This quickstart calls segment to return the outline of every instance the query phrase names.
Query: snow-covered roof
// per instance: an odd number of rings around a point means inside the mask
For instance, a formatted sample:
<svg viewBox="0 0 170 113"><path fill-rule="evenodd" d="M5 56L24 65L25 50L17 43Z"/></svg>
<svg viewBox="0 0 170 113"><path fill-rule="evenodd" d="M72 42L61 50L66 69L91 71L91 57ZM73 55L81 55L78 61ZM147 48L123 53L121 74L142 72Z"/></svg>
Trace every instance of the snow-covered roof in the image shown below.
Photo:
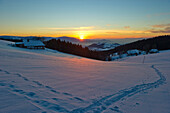
<svg viewBox="0 0 170 113"><path fill-rule="evenodd" d="M14 44L23 44L23 42L17 42Z"/></svg>
<svg viewBox="0 0 170 113"><path fill-rule="evenodd" d="M158 51L158 49L151 49L149 52L157 53Z"/></svg>
<svg viewBox="0 0 170 113"><path fill-rule="evenodd" d="M139 54L139 50L135 49L133 50L128 50L127 53L130 54L137 54L135 53Z"/></svg>
<svg viewBox="0 0 170 113"><path fill-rule="evenodd" d="M39 40L23 40L24 47L25 46L46 46Z"/></svg>

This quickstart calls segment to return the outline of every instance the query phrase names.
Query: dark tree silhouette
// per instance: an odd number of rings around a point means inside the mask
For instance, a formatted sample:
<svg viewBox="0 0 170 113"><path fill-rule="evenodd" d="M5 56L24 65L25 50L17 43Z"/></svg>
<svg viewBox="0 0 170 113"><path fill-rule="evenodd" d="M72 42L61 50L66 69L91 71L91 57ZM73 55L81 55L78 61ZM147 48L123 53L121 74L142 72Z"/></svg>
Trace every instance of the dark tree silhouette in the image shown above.
<svg viewBox="0 0 170 113"><path fill-rule="evenodd" d="M170 35L166 35L164 36L160 36L152 38L146 39L141 40L130 43L116 47L116 48L106 51L105 52L105 53L110 54L118 52L119 53L121 52L125 52L129 50L136 49L144 51L149 52L150 49L166 50L170 49Z"/></svg>
<svg viewBox="0 0 170 113"><path fill-rule="evenodd" d="M77 44L72 44L71 42L61 41L60 39L56 40L57 39L54 39L50 40L46 42L45 43L46 47L52 49L57 50L61 52L72 54L80 56L94 59L99 60L100 60L104 61L108 59L108 57L106 53L98 51L93 51L88 49L88 47L83 48L81 45Z"/></svg>

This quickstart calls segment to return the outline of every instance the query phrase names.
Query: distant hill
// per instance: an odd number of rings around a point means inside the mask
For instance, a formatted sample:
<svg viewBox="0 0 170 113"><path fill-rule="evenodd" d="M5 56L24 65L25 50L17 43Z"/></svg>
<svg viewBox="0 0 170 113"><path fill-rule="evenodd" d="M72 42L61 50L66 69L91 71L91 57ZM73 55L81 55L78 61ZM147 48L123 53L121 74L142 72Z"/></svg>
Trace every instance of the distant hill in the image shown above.
<svg viewBox="0 0 170 113"><path fill-rule="evenodd" d="M127 53L128 50L140 50L146 52L144 53L148 53L151 49L163 50L167 50L170 49L170 35L166 35L164 36L160 36L152 38L144 39L133 42L127 44L121 45L119 46L116 42L115 45L118 46L113 49L102 51L98 51L90 49L89 48L97 47L97 48L108 49L106 48L114 46L103 42L108 42L106 41L108 40L100 40L102 43L101 43L93 44L88 47L83 47L83 46L79 44L73 43L72 42L80 41L81 40L71 37L55 37L57 38L51 37L25 37L7 36L0 36L0 39L12 41L19 41L23 39L24 38L39 38L39 40L43 40L46 45L46 47L52 49L67 53L76 55L80 56L94 59L106 61L104 60L111 60L110 57L110 55L116 54L120 55L126 53ZM86 39L84 40L87 41L92 41L94 40Z"/></svg>
<svg viewBox="0 0 170 113"><path fill-rule="evenodd" d="M22 39L20 37L14 36L0 36L1 41L2 40L5 40L15 42L22 42Z"/></svg>
<svg viewBox="0 0 170 113"><path fill-rule="evenodd" d="M0 36L1 41L2 40L5 40L15 42L21 42L23 39L28 38L33 38L38 39L43 41L47 41L51 39L53 39L53 37L43 37L29 36Z"/></svg>
<svg viewBox="0 0 170 113"><path fill-rule="evenodd" d="M160 36L152 38L139 40L134 42L119 46L113 49L106 51L105 52L109 54L112 53L114 53L119 52L117 53L123 52L127 52L129 50L135 49L145 51L147 52L152 49L165 50L166 50L170 49L170 35L166 35L164 36Z"/></svg>
<svg viewBox="0 0 170 113"><path fill-rule="evenodd" d="M83 41L77 38L64 36L62 37L56 37L56 39L60 39L62 41L66 40L64 41L75 42L82 42L80 43L85 42L83 43L88 42L86 43L92 42L90 43L97 42L105 42L109 40L103 39L83 39Z"/></svg>
<svg viewBox="0 0 170 113"><path fill-rule="evenodd" d="M120 44L116 43L94 43L92 44L88 46L87 46L90 50L103 51L109 50L114 48L118 46L120 46Z"/></svg>
<svg viewBox="0 0 170 113"><path fill-rule="evenodd" d="M142 38L132 38L116 39L86 39L82 40L76 39L78 38L64 36L60 37L46 37L30 36L0 36L1 41L2 40L6 40L16 42L20 42L23 40L21 39L28 38L37 38L42 40L40 41L47 41L53 39L60 39L62 41L71 42L77 44L81 44L83 47L88 46L94 44L109 43L106 45L110 44L109 45L116 43L123 44L134 41L141 39ZM114 49L112 48L111 48L109 49Z"/></svg>
<svg viewBox="0 0 170 113"><path fill-rule="evenodd" d="M78 39L77 38L64 36L60 37L45 37L31 36L0 36L0 39L5 40L12 41L16 42L16 40L22 40L24 38L40 38L44 40L45 41L47 41L53 39L60 39L62 41L66 40L64 41L69 42L74 42L72 43L77 42L78 43L79 42L83 43L82 42L84 43L89 42L93 43L94 42L101 42L108 41L110 40L102 39L85 39L82 41Z"/></svg>
<svg viewBox="0 0 170 113"><path fill-rule="evenodd" d="M59 40L63 41L66 40L64 41L75 42L79 42L80 40L73 37L70 37L64 36L62 37L58 37L55 39L61 39Z"/></svg>

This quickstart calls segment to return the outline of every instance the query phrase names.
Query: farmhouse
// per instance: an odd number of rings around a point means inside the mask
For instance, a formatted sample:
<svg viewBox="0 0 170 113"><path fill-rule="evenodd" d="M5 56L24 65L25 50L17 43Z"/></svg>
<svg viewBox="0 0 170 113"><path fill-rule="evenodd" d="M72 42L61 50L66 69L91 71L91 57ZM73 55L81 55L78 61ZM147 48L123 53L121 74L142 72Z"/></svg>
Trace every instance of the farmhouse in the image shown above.
<svg viewBox="0 0 170 113"><path fill-rule="evenodd" d="M16 42L15 45L17 47L19 47L31 49L44 49L45 47L45 46L40 40L32 39L23 39L23 42Z"/></svg>
<svg viewBox="0 0 170 113"><path fill-rule="evenodd" d="M127 53L127 54L131 56L135 55L139 55L140 51L136 49L132 50L128 50Z"/></svg>
<svg viewBox="0 0 170 113"><path fill-rule="evenodd" d="M158 53L159 52L158 49L152 49L148 52L152 54L153 53Z"/></svg>

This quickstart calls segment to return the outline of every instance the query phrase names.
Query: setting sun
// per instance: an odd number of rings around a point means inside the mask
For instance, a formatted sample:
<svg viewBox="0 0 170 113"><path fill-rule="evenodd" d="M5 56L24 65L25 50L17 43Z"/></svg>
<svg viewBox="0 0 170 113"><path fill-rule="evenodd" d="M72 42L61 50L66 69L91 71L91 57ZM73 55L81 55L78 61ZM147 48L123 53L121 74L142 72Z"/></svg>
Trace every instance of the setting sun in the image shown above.
<svg viewBox="0 0 170 113"><path fill-rule="evenodd" d="M81 40L83 40L87 38L90 34L88 31L77 31L76 33L78 38Z"/></svg>
<svg viewBox="0 0 170 113"><path fill-rule="evenodd" d="M84 35L80 35L80 39L83 40L84 39Z"/></svg>

